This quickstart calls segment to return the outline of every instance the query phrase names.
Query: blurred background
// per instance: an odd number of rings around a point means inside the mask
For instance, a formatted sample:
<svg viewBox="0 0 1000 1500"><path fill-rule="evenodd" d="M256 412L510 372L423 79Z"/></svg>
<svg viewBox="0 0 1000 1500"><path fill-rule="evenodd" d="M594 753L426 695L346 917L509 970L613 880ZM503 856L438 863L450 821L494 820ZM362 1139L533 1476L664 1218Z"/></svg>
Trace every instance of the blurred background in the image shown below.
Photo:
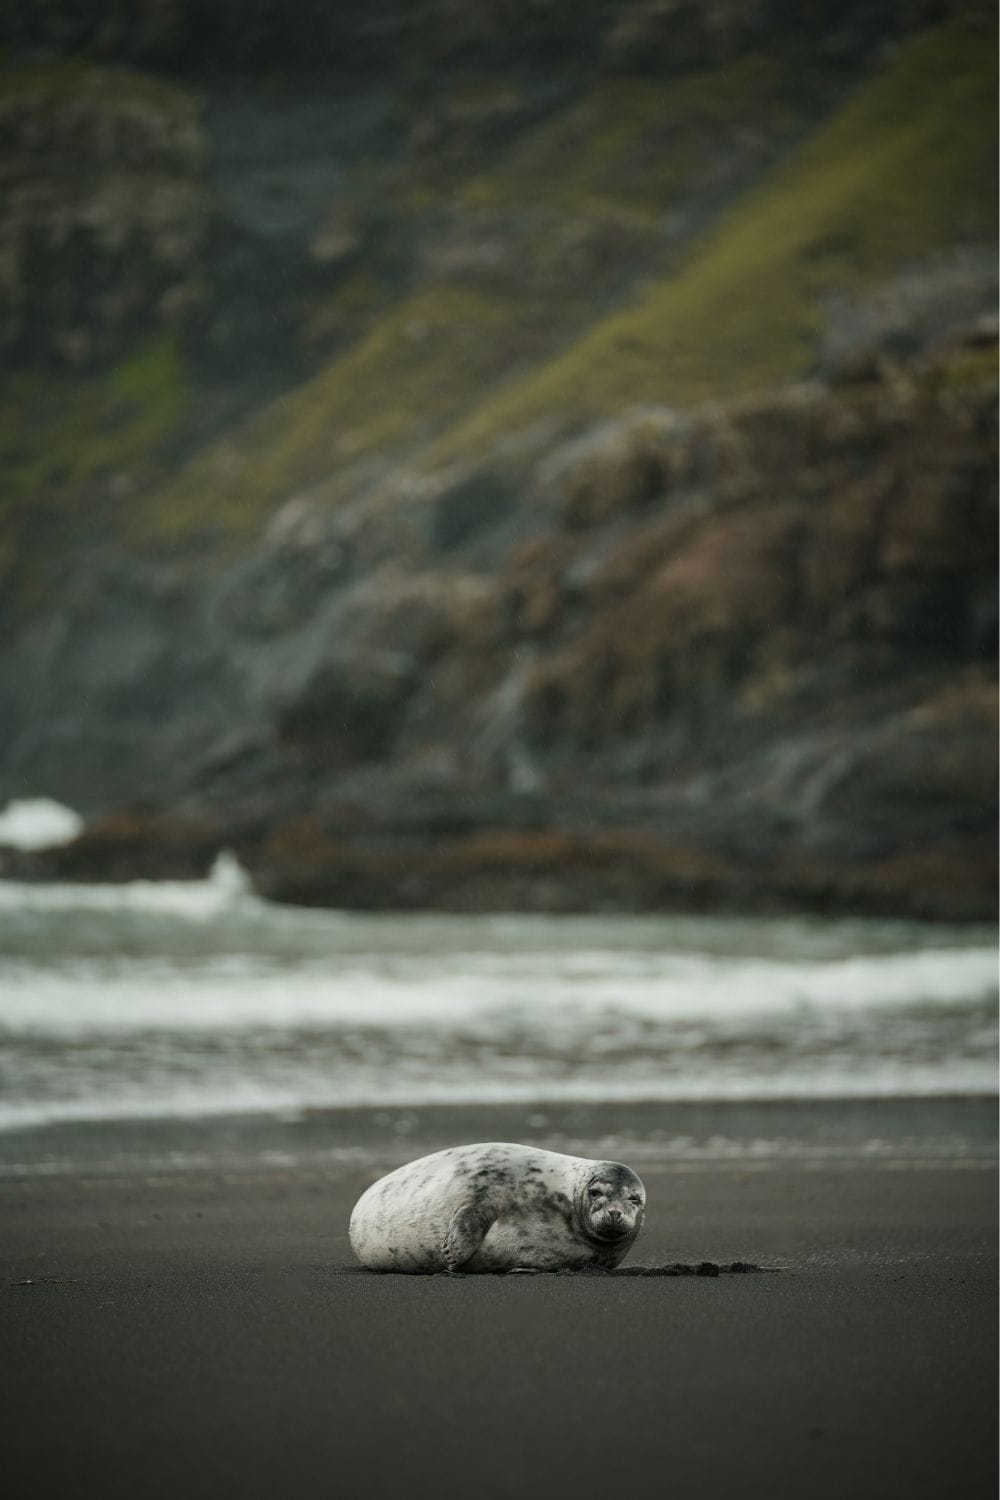
<svg viewBox="0 0 1000 1500"><path fill-rule="evenodd" d="M935 1097L934 1151L977 1149L996 1084L996 20L979 0L572 0L253 0L43 0L0 22L0 942L0 1076L8 1156L109 1150L102 1120L171 1120L171 1151L202 1149L209 1116L322 1150L453 1134L445 1105L483 1108L482 1132L728 1151L733 1140L802 1146L805 1100L825 1133L878 1142L869 1117L830 1100L891 1099L897 1140L923 1138Z"/></svg>

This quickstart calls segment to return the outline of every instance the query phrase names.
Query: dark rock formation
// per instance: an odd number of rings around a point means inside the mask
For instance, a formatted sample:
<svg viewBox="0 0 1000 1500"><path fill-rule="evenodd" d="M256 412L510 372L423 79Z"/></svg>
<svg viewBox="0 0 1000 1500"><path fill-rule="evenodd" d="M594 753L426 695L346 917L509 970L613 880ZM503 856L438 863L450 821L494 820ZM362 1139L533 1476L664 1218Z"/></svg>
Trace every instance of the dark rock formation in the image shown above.
<svg viewBox="0 0 1000 1500"><path fill-rule="evenodd" d="M982 186L985 10L980 6L698 4L253 6L162 0L101 10L53 1L20 14L0 82L5 300L0 445L7 485L0 511L0 797L54 794L93 818L81 840L52 856L2 856L7 873L82 878L204 874L220 845L236 848L262 892L288 901L370 907L609 909L806 907L957 918L992 917L995 838L995 285L992 206Z"/></svg>

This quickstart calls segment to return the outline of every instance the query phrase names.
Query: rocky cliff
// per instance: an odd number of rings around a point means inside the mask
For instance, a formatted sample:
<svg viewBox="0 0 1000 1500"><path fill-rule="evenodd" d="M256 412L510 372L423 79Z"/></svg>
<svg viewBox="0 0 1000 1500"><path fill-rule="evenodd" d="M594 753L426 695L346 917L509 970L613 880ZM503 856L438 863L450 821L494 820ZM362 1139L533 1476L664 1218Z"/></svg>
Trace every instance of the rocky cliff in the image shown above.
<svg viewBox="0 0 1000 1500"><path fill-rule="evenodd" d="M10 33L0 85L0 167L11 208L0 234L6 368L0 407L2 608L0 798L46 792L81 807L93 821L75 845L7 868L72 875L198 874L223 843L236 848L265 893L297 901L369 906L613 908L805 906L962 918L992 915L995 836L995 229L991 182L994 21L982 5L700 6L685 4L254 6L152 1L141 7L36 6Z"/></svg>

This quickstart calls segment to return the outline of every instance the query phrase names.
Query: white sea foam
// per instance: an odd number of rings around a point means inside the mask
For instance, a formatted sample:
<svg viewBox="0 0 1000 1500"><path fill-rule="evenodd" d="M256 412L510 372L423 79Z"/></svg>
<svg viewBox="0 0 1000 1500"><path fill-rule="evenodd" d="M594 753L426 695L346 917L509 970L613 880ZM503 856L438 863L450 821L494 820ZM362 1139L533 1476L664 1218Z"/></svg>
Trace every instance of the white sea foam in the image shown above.
<svg viewBox="0 0 1000 1500"><path fill-rule="evenodd" d="M728 1078L710 1074L702 1079L670 1080L647 1074L625 1082L609 1080L599 1071L572 1079L430 1080L359 1079L335 1090L315 1079L291 1088L256 1086L246 1081L208 1080L199 1087L125 1089L96 1098L0 1103L0 1132L50 1124L109 1120L201 1119L260 1114L295 1119L308 1113L347 1108L413 1109L446 1105L464 1106L629 1103L793 1102L909 1098L981 1097L996 1093L996 1071L984 1062L966 1062L944 1074L936 1068L858 1066L804 1070L788 1078Z"/></svg>
<svg viewBox="0 0 1000 1500"><path fill-rule="evenodd" d="M32 883L0 880L0 912L34 914L77 912L116 914L142 913L184 919L199 923L209 921L223 911L242 907L251 911L255 904L249 878L230 851L221 850L206 880L160 881L139 880L117 883Z"/></svg>
<svg viewBox="0 0 1000 1500"><path fill-rule="evenodd" d="M373 954L366 963L331 953L326 964L269 972L252 959L234 955L187 968L154 960L78 961L70 967L41 971L32 964L12 963L4 971L0 1029L76 1037L101 1032L325 1029L330 1026L426 1027L506 1023L530 1026L637 1020L793 1019L816 1010L827 1016L855 1010L957 1004L989 997L997 988L997 960L992 948L969 948L784 965L771 960L722 961L702 956L592 954L587 956L551 954L543 967L534 956L514 954L443 954L437 962L416 956L392 959Z"/></svg>
<svg viewBox="0 0 1000 1500"><path fill-rule="evenodd" d="M28 851L57 846L68 842L79 834L84 826L83 819L72 809L49 798L12 799L0 814L0 844Z"/></svg>

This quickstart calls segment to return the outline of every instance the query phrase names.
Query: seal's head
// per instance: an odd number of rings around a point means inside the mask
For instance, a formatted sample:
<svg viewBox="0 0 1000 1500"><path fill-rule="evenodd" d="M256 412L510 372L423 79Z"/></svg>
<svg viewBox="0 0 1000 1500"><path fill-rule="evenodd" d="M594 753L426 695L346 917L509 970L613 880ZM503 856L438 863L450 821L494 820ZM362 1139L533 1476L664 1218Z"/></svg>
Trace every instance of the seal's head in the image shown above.
<svg viewBox="0 0 1000 1500"><path fill-rule="evenodd" d="M645 1207L645 1188L636 1173L620 1163L603 1162L594 1164L594 1170L583 1183L578 1198L578 1209L582 1230L590 1240L610 1247L636 1238L642 1225Z"/></svg>

